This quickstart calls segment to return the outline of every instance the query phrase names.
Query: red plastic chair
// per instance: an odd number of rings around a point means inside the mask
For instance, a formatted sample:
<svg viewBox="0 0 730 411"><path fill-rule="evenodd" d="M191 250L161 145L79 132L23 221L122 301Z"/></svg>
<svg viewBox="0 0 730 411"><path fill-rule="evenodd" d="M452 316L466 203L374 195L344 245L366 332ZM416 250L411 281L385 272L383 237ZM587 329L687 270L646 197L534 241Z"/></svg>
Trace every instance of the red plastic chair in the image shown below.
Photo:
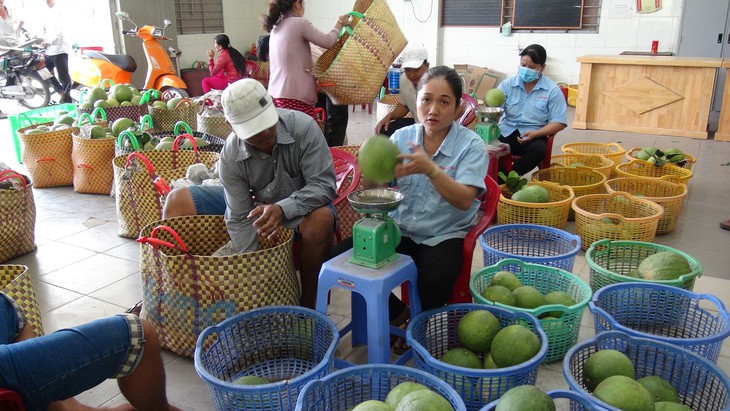
<svg viewBox="0 0 730 411"><path fill-rule="evenodd" d="M476 112L475 112L478 107L478 102L471 95L463 93L462 96L462 104L465 108L465 110L461 117L459 118L458 123L464 127L468 127L476 118Z"/></svg>
<svg viewBox="0 0 730 411"><path fill-rule="evenodd" d="M20 395L13 391L5 389L0 388L0 410L7 411L24 411L25 409Z"/></svg>
<svg viewBox="0 0 730 411"><path fill-rule="evenodd" d="M449 304L473 302L469 289L469 285L473 255L479 236L488 228L496 215L497 204L500 196L500 190L496 181L487 175L485 178L486 192L481 198L482 203L480 207L483 213L477 224L467 233L463 243L463 259L461 268L448 301ZM401 286L401 293L404 303L408 304L408 291L406 283Z"/></svg>
<svg viewBox="0 0 730 411"><path fill-rule="evenodd" d="M247 78L257 78L259 69L257 64L250 60L246 60L245 63L245 70L244 77Z"/></svg>
<svg viewBox="0 0 730 411"><path fill-rule="evenodd" d="M542 169L549 168L551 164L551 156L554 138L556 134L552 134L547 136L547 142L546 153L544 158L540 164L538 165L538 169ZM507 155L500 158L500 168L506 173L512 170L512 166L514 162L521 158L521 156Z"/></svg>

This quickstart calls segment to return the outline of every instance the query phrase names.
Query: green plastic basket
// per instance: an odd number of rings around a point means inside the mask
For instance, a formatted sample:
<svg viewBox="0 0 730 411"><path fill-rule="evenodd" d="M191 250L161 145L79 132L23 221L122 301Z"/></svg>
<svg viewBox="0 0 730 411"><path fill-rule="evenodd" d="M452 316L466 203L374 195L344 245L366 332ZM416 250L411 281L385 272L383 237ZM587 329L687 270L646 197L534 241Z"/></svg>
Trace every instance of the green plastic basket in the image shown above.
<svg viewBox="0 0 730 411"><path fill-rule="evenodd" d="M594 242L586 252L587 263L590 268L590 286L594 292L605 286L621 282L643 282L675 286L692 291L697 277L702 275L702 266L695 258L679 250L667 246L646 242L622 240L611 240L605 239ZM641 261L647 257L662 251L671 251L679 254L688 260L692 271L674 280L650 280L632 277L626 274L630 271L636 269Z"/></svg>
<svg viewBox="0 0 730 411"><path fill-rule="evenodd" d="M22 163L21 147L17 131L21 128L36 124L40 124L52 122L65 111L69 116L76 117L76 104L64 103L40 108L23 112L16 115L9 115L9 121L18 163Z"/></svg>
<svg viewBox="0 0 730 411"><path fill-rule="evenodd" d="M544 265L525 263L516 259L504 259L493 265L485 268L472 275L470 282L470 291L476 303L497 306L511 311L527 313L539 317L551 311L562 311L563 315L556 319L541 319L540 323L548 338L548 352L544 362L549 362L561 359L566 353L577 341L583 312L593 296L591 288L580 278L564 270ZM575 305L567 307L562 305L547 305L532 309L520 308L493 302L480 295L487 288L491 279L499 271L508 271L514 273L520 280L523 286L533 286L544 295L554 291L562 291L568 294L576 301Z"/></svg>

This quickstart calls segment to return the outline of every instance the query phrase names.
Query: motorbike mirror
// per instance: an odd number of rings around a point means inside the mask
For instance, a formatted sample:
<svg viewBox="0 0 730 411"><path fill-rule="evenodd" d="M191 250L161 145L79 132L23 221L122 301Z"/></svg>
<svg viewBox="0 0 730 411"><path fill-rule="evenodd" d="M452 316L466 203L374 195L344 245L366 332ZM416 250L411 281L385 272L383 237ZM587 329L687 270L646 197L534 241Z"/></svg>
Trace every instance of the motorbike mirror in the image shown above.
<svg viewBox="0 0 730 411"><path fill-rule="evenodd" d="M119 18L125 20L129 20L129 15L127 12L121 11L119 11L114 14Z"/></svg>
<svg viewBox="0 0 730 411"><path fill-rule="evenodd" d="M164 19L163 24L164 24L164 28L166 28L171 25L171 21L168 19Z"/></svg>

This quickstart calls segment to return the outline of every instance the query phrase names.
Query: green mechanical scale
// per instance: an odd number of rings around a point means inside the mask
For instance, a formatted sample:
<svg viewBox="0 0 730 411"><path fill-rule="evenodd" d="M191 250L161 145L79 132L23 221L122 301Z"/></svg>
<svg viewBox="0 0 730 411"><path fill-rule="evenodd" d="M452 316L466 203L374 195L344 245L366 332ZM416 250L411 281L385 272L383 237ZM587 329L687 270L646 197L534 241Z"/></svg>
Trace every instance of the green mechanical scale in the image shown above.
<svg viewBox="0 0 730 411"><path fill-rule="evenodd" d="M503 107L490 107L480 106L475 112L476 115L480 120L475 127L475 132L483 139L484 143L490 145L496 141L497 141L500 135L499 120L504 111Z"/></svg>
<svg viewBox="0 0 730 411"><path fill-rule="evenodd" d="M396 223L388 216L389 212L395 209L403 198L403 194L397 190L386 188L358 190L348 195L348 201L355 210L366 215L353 225L352 231L353 247L353 257L349 259L350 263L376 269L381 268L399 257L395 250L401 239L400 231Z"/></svg>

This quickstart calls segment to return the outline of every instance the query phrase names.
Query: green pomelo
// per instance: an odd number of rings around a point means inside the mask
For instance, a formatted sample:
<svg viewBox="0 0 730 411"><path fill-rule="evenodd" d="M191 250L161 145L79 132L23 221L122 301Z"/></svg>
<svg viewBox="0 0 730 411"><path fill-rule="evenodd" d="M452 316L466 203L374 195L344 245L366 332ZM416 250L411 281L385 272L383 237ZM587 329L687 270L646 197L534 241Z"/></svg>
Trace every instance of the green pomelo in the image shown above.
<svg viewBox="0 0 730 411"><path fill-rule="evenodd" d="M674 155L668 158L670 162L674 163L678 163L683 161L685 160L685 156L681 154L677 154L679 155Z"/></svg>
<svg viewBox="0 0 730 411"><path fill-rule="evenodd" d="M520 279L513 273L508 271L499 271L493 275L489 282L489 286L493 286L497 285L505 287L512 291L521 286L522 286Z"/></svg>
<svg viewBox="0 0 730 411"><path fill-rule="evenodd" d="M109 107L111 108L115 107L119 107L119 103L116 99L110 98L106 100Z"/></svg>
<svg viewBox="0 0 730 411"><path fill-rule="evenodd" d="M522 385L511 389L504 393L496 406L495 411L554 411L556 408L552 398L538 388L533 385Z"/></svg>
<svg viewBox="0 0 730 411"><path fill-rule="evenodd" d="M662 401L678 403L680 400L676 389L667 381L657 376L645 376L645 377L638 379L637 382L650 392L655 402L662 402Z"/></svg>
<svg viewBox="0 0 730 411"><path fill-rule="evenodd" d="M635 155L636 158L642 160L646 161L652 156L649 152L648 153L644 147L643 149L639 150Z"/></svg>
<svg viewBox="0 0 730 411"><path fill-rule="evenodd" d="M393 411L392 407L384 402L376 400L368 400L354 407L352 411Z"/></svg>
<svg viewBox="0 0 730 411"><path fill-rule="evenodd" d="M665 149L664 153L667 158L677 155L682 155L684 154L680 149L676 148L670 148L666 150Z"/></svg>
<svg viewBox="0 0 730 411"><path fill-rule="evenodd" d="M122 107L126 107L133 106L135 105L131 102L129 101L124 101L120 103L121 108Z"/></svg>
<svg viewBox="0 0 730 411"><path fill-rule="evenodd" d="M582 163L577 162L576 163L572 163L567 167L573 168L582 167L585 165Z"/></svg>
<svg viewBox="0 0 730 411"><path fill-rule="evenodd" d="M233 382L234 384L245 385L258 385L269 384L270 382L266 379L262 377L254 375L246 375L239 378Z"/></svg>
<svg viewBox="0 0 730 411"><path fill-rule="evenodd" d="M181 97L174 97L167 101L167 108L169 109L175 109L182 99Z"/></svg>
<svg viewBox="0 0 730 411"><path fill-rule="evenodd" d="M379 136L370 136L362 144L358 152L357 159L360 170L367 180L378 183L384 183L392 180L395 175L395 168L398 161L397 157L400 153L396 145L387 138Z"/></svg>
<svg viewBox="0 0 730 411"><path fill-rule="evenodd" d="M490 354L495 364L500 368L510 367L527 361L534 357L540 350L540 342L537 336L530 330L524 326L516 324L506 327L499 331L493 340Z"/></svg>
<svg viewBox="0 0 730 411"><path fill-rule="evenodd" d="M131 101L134 95L132 89L126 85L120 84L115 86L110 90L114 99L120 102L126 102Z"/></svg>
<svg viewBox="0 0 730 411"><path fill-rule="evenodd" d="M195 141L198 148L204 147L210 144L208 141L203 138L198 137L194 137Z"/></svg>
<svg viewBox="0 0 730 411"><path fill-rule="evenodd" d="M691 273L692 269L686 258L672 251L662 251L647 257L640 263L637 269L643 278L651 280L674 280L685 274Z"/></svg>
<svg viewBox="0 0 730 411"><path fill-rule="evenodd" d="M519 202L530 203L541 203L540 198L536 193L531 190L526 190L523 188L517 192L512 195L511 200Z"/></svg>
<svg viewBox="0 0 730 411"><path fill-rule="evenodd" d="M516 301L516 306L521 308L532 309L545 305L545 299L543 295L535 288L531 286L521 286L513 291Z"/></svg>
<svg viewBox="0 0 730 411"><path fill-rule="evenodd" d="M468 349L464 348L454 348L444 353L440 360L441 361L451 365L468 368L475 368L477 369L482 368L482 362L475 353Z"/></svg>
<svg viewBox="0 0 730 411"><path fill-rule="evenodd" d="M133 105L140 105L141 100L141 96L137 94L138 95L134 95L130 101Z"/></svg>
<svg viewBox="0 0 730 411"><path fill-rule="evenodd" d="M86 101L93 104L94 103L99 100L107 100L108 96L105 90L99 87L95 87L91 89L87 93L86 97Z"/></svg>
<svg viewBox="0 0 730 411"><path fill-rule="evenodd" d="M500 90L495 88L487 91L484 101L490 107L498 107L502 106L505 102L505 94Z"/></svg>
<svg viewBox="0 0 730 411"><path fill-rule="evenodd" d="M38 128L34 129L28 130L23 133L24 135L28 135L41 134L46 132L47 131Z"/></svg>
<svg viewBox="0 0 730 411"><path fill-rule="evenodd" d="M494 337L501 328L499 319L490 312L486 310L475 310L468 313L461 318L457 326L457 335L459 340L464 347L476 353L484 353L489 351Z"/></svg>
<svg viewBox="0 0 730 411"><path fill-rule="evenodd" d="M167 110L167 104L163 101L155 101L151 104L152 106L152 107L158 110Z"/></svg>
<svg viewBox="0 0 730 411"><path fill-rule="evenodd" d="M106 100L98 100L94 102L94 107L97 108L101 108L106 109L110 107L108 101Z"/></svg>
<svg viewBox="0 0 730 411"><path fill-rule="evenodd" d="M659 402L655 402L655 406L654 411L692 411L690 407L680 403L669 402L665 401L661 401Z"/></svg>
<svg viewBox="0 0 730 411"><path fill-rule="evenodd" d="M484 358L483 367L485 369L495 369L499 368L494 362L490 353Z"/></svg>
<svg viewBox="0 0 730 411"><path fill-rule="evenodd" d="M95 125L91 127L90 132L90 137L93 139L100 138L104 138L106 135L106 131L104 127L96 125Z"/></svg>
<svg viewBox="0 0 730 411"><path fill-rule="evenodd" d="M533 194L537 200L538 203L547 203L549 200L549 192L543 187L539 185L526 185L521 191L527 190Z"/></svg>
<svg viewBox="0 0 730 411"><path fill-rule="evenodd" d="M636 278L641 278L641 276L640 272L636 269L631 269L625 274L624 275L629 277Z"/></svg>
<svg viewBox="0 0 730 411"><path fill-rule="evenodd" d="M173 144L173 142L165 141L160 142L156 147L155 145L155 150L172 150Z"/></svg>
<svg viewBox="0 0 730 411"><path fill-rule="evenodd" d="M563 305L567 307L570 307L576 304L576 301L568 294L562 291L554 291L545 295L546 304L556 304ZM564 313L563 311L552 311L546 313L547 315L558 318L562 317Z"/></svg>
<svg viewBox="0 0 730 411"><path fill-rule="evenodd" d="M598 385L593 393L594 396L611 405L624 411L654 411L654 401L650 392L637 382L631 378L623 375L615 375L607 378Z"/></svg>
<svg viewBox="0 0 730 411"><path fill-rule="evenodd" d="M503 286L496 285L487 287L483 292L482 290L481 296L492 302L499 303L510 306L516 306L516 299L514 295L508 288Z"/></svg>
<svg viewBox="0 0 730 411"><path fill-rule="evenodd" d="M397 386L390 390L384 402L393 408L395 408L404 396L414 391L422 390L426 390L429 388L419 383L408 381L398 384Z"/></svg>
<svg viewBox="0 0 730 411"><path fill-rule="evenodd" d="M135 123L134 120L127 118L119 118L112 123L112 133L118 136L122 131L126 130L130 127L134 126Z"/></svg>
<svg viewBox="0 0 730 411"><path fill-rule="evenodd" d="M80 103L78 107L82 109L90 109L94 108L94 107L93 103L89 102Z"/></svg>
<svg viewBox="0 0 730 411"><path fill-rule="evenodd" d="M61 124L72 125L74 122L75 121L73 117L69 116L64 116L57 118L54 122L54 124Z"/></svg>
<svg viewBox="0 0 730 411"><path fill-rule="evenodd" d="M447 400L439 394L430 390L417 390L406 395L402 398L395 410L396 411L452 411L454 410L448 400Z"/></svg>
<svg viewBox="0 0 730 411"><path fill-rule="evenodd" d="M585 361L583 369L583 383L589 391L593 391L602 381L612 376L620 375L633 379L635 378L635 369L630 359L620 351L608 349L604 349L594 353Z"/></svg>

